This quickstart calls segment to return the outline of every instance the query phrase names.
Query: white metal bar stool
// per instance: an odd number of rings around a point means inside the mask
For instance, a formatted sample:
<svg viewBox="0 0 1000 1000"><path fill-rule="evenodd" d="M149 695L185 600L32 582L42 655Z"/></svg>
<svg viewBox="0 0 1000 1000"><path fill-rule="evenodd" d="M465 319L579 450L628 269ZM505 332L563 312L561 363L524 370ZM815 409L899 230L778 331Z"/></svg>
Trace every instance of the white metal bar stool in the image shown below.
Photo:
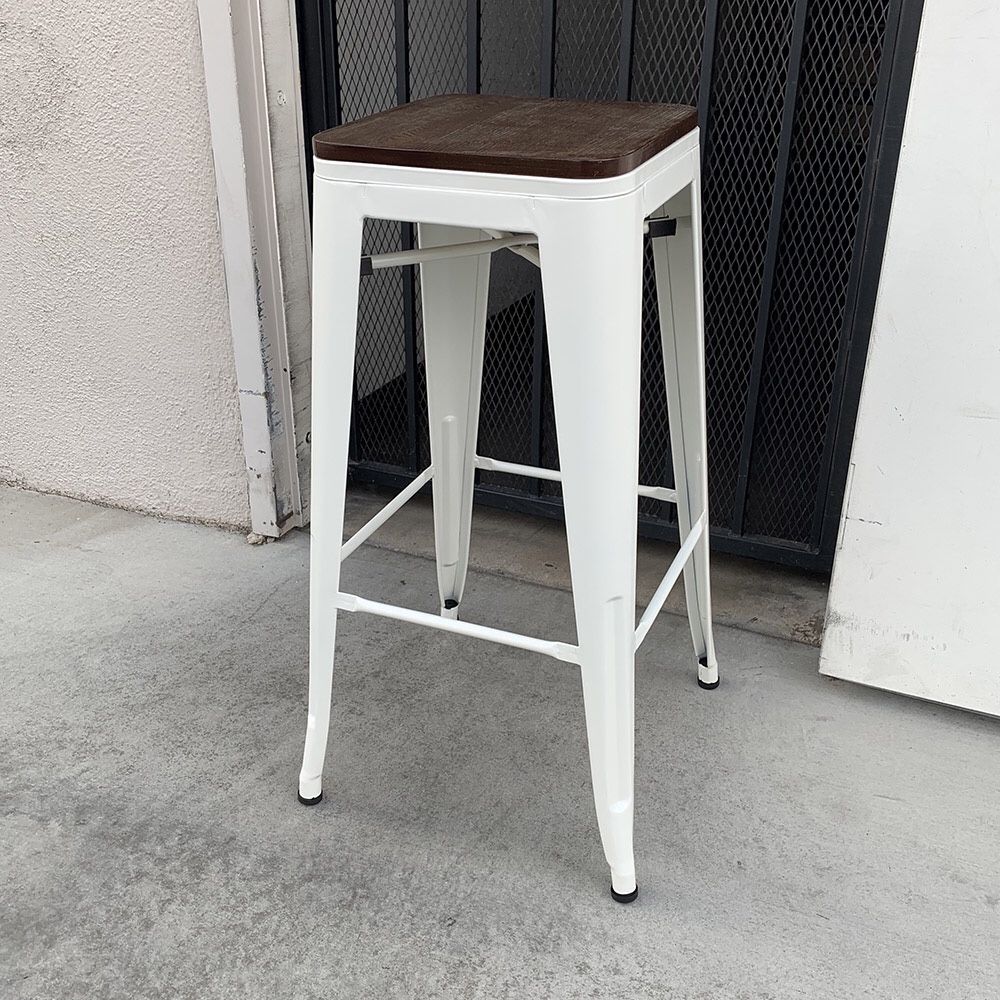
<svg viewBox="0 0 1000 1000"><path fill-rule="evenodd" d="M719 684L710 610L698 136L694 110L674 106L449 95L418 102L320 134L315 138L310 641L309 715L298 797L305 805L319 802L329 723L337 610L381 615L547 654L581 668L594 797L615 900L628 903L637 893L633 848L634 656L682 571L701 686ZM420 264L432 464L349 541L342 543L360 275L374 268ZM562 482L578 643L524 636L458 619L468 565L474 479L477 468ZM490 254L503 248L540 263L561 471L531 468L477 455L476 449ZM440 615L387 605L340 591L340 563L426 483L432 483ZM641 287L644 238L653 239L676 489L638 484ZM637 499L639 495L677 503L682 545L637 625L635 618ZM362 224L366 217L418 222L419 249L362 259Z"/></svg>

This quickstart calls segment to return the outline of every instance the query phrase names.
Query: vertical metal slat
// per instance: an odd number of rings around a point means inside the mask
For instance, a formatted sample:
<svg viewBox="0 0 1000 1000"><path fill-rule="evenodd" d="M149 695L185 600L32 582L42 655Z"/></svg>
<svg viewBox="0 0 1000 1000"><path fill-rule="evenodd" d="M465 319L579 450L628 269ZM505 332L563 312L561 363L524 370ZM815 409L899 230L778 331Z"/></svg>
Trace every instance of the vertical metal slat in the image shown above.
<svg viewBox="0 0 1000 1000"><path fill-rule="evenodd" d="M877 85L859 223L856 236L833 387L833 408L828 421L812 535L821 556L832 560L845 490L856 419L886 236L924 0L894 0L886 26L887 42Z"/></svg>
<svg viewBox="0 0 1000 1000"><path fill-rule="evenodd" d="M704 152L709 126L709 112L714 58L719 19L719 0L707 0L700 76L699 77L698 116L702 162L704 162Z"/></svg>
<svg viewBox="0 0 1000 1000"><path fill-rule="evenodd" d="M541 286L539 282L534 298L533 350L531 400L531 464L537 467L542 465L542 437L543 433L542 418L543 405L542 396L544 386L543 377L545 328ZM540 494L542 481L537 479L534 483L535 494Z"/></svg>
<svg viewBox="0 0 1000 1000"><path fill-rule="evenodd" d="M632 95L633 60L636 16L636 0L622 0L622 7L620 41L619 70L617 94L619 100L630 100Z"/></svg>
<svg viewBox="0 0 1000 1000"><path fill-rule="evenodd" d="M555 10L556 0L542 0L541 50L540 54L539 95L543 97L552 97L554 93L555 51Z"/></svg>
<svg viewBox="0 0 1000 1000"><path fill-rule="evenodd" d="M479 0L467 0L466 24L467 36L466 52L467 56L467 92L471 94L478 94L481 88L481 16Z"/></svg>
<svg viewBox="0 0 1000 1000"><path fill-rule="evenodd" d="M543 352L545 333L543 290L539 280L534 302L534 342L532 380L531 451L533 461L540 466L543 448L542 395L544 390L543 371ZM542 0L542 18L540 34L539 93L540 97L552 97L554 93L555 77L555 0ZM540 495L543 484L539 481L533 484L536 494Z"/></svg>
<svg viewBox="0 0 1000 1000"><path fill-rule="evenodd" d="M743 530L749 472L767 333L767 326L779 244L783 202L788 175L793 133L795 125L795 109L802 58L808 7L807 0L797 0L794 13L780 135L775 172L775 187L773 192L762 278L762 285L758 303L754 347L740 452L740 461L736 486L732 525L736 534L742 534Z"/></svg>
<svg viewBox="0 0 1000 1000"><path fill-rule="evenodd" d="M320 14L321 36L320 43L322 51L324 98L324 117L328 128L341 125L340 71L337 26L337 0L317 0Z"/></svg>
<svg viewBox="0 0 1000 1000"><path fill-rule="evenodd" d="M412 268L402 268L404 337L407 405L407 430L408 464L411 471L418 472L417 372L415 298L415 280ZM396 0L395 8L396 85L398 106L408 103L410 90L409 71L409 21L408 0ZM399 224L402 250L412 249L414 245L413 226L411 222L403 222Z"/></svg>

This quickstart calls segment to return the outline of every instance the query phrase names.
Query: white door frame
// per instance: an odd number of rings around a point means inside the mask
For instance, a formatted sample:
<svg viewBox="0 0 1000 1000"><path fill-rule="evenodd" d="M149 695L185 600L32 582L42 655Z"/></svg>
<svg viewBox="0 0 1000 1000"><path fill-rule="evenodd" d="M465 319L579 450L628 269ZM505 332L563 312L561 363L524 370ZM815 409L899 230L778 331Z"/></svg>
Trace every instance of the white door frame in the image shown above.
<svg viewBox="0 0 1000 1000"><path fill-rule="evenodd" d="M308 521L303 485L308 476L308 319L290 334L289 313L296 304L307 318L309 290L308 215L294 0L198 0L209 115L218 194L219 222L227 285L253 532L274 538ZM279 103L295 123L277 138L297 149L275 148ZM279 206L275 159L294 168L284 169ZM293 287L304 303L286 302L285 286ZM293 401L292 379L303 388Z"/></svg>

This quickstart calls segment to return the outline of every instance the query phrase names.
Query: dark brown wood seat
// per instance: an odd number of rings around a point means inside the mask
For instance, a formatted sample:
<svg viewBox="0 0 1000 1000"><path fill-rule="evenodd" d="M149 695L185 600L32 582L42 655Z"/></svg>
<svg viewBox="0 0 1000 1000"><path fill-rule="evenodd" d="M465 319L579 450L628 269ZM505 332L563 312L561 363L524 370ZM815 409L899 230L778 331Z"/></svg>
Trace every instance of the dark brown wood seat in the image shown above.
<svg viewBox="0 0 1000 1000"><path fill-rule="evenodd" d="M590 102L550 99L457 94L434 97L408 104L317 134L313 140L314 155L320 159L442 169L580 179L607 178L629 172L697 127L697 112L688 106L625 102Z"/></svg>

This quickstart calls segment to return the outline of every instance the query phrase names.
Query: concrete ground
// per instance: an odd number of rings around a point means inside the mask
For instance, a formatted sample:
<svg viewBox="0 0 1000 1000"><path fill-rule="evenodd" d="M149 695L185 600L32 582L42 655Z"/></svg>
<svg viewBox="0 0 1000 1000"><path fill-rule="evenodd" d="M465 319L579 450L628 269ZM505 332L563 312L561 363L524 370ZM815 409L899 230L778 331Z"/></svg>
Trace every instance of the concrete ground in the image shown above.
<svg viewBox="0 0 1000 1000"><path fill-rule="evenodd" d="M996 722L819 677L815 647L727 627L717 629L724 683L715 693L697 688L685 620L662 615L638 655L636 761L639 900L628 908L612 903L591 802L579 681L573 668L541 657L364 616L342 616L325 800L313 810L297 806L294 793L305 717L307 538L298 532L278 544L253 547L235 535L7 489L0 498L0 990L2 998L562 998L991 998L1000 995L1000 737ZM463 605L471 619L572 639L570 596L559 590L476 572ZM420 557L367 547L348 562L345 585L369 596L435 609L434 566Z"/></svg>

